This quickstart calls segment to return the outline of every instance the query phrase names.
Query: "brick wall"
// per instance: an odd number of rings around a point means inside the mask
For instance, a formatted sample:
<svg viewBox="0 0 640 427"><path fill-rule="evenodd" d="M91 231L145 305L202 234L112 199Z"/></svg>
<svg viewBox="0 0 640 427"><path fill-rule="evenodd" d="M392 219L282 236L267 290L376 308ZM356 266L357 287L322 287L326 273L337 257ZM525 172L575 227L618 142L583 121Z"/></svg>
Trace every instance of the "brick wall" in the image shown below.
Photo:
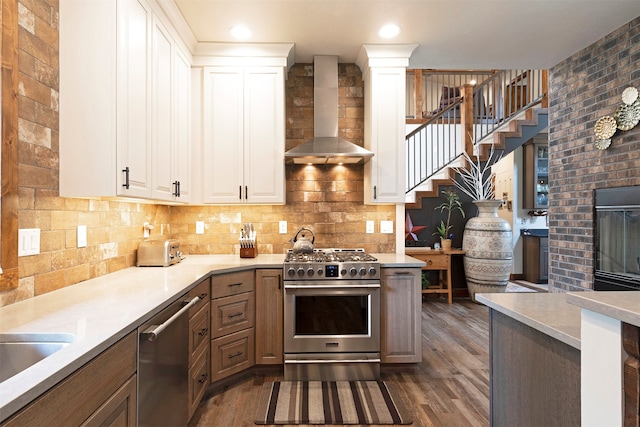
<svg viewBox="0 0 640 427"><path fill-rule="evenodd" d="M601 188L640 185L640 125L629 131L617 131L609 148L603 152L595 148L594 123L601 117L607 115L613 116L620 102L623 90L629 86L640 87L640 21L639 17L552 68L549 73L549 159L550 205L549 209L550 255L549 285L552 290L565 291L589 289L593 288L594 252L594 210L593 189Z"/></svg>

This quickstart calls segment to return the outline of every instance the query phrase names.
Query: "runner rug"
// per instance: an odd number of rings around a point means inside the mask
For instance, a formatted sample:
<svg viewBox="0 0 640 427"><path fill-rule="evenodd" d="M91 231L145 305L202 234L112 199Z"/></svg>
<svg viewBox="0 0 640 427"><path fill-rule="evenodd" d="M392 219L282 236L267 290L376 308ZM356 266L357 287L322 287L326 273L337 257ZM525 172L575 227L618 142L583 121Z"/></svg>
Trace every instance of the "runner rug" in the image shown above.
<svg viewBox="0 0 640 427"><path fill-rule="evenodd" d="M412 424L411 415L391 384L380 381L338 381L334 382L324 381L281 381L264 383L255 420L256 424L375 424Z"/></svg>

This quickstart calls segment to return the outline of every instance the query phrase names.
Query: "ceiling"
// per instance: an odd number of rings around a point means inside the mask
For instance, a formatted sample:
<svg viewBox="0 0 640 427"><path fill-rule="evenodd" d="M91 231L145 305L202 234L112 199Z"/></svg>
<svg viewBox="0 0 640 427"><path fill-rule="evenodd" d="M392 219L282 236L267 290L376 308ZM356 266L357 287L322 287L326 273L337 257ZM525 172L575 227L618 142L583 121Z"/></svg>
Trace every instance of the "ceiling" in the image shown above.
<svg viewBox="0 0 640 427"><path fill-rule="evenodd" d="M401 43L419 44L410 59L409 68L468 69L550 68L640 15L640 0L174 0L198 41L205 42L234 42L228 31L232 25L243 24L253 29L254 36L245 42L260 43L294 43L294 59L296 63L312 63L314 55L338 55L339 62L354 63L362 44ZM377 35L378 28L392 21L401 27L401 34L391 41L383 39Z"/></svg>

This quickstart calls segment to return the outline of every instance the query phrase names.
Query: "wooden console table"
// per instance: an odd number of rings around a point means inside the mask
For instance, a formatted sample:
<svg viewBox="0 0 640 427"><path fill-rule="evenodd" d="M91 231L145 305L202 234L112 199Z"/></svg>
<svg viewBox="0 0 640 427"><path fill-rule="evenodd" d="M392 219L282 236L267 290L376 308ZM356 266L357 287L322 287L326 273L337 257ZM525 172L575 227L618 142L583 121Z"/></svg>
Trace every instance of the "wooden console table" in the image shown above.
<svg viewBox="0 0 640 427"><path fill-rule="evenodd" d="M407 247L404 252L408 255L425 262L426 266L422 267L422 270L432 270L439 271L439 276L438 285L421 290L423 294L447 294L449 305L453 300L453 284L451 274L451 257L455 255L464 255L465 251L460 249L440 250L435 250L418 247Z"/></svg>

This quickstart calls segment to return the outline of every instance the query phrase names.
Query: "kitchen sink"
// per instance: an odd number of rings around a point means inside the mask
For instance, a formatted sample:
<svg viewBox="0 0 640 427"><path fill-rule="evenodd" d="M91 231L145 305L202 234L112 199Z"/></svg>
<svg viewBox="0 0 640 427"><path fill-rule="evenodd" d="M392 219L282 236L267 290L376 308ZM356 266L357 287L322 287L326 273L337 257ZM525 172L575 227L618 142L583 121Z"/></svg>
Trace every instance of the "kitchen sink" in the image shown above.
<svg viewBox="0 0 640 427"><path fill-rule="evenodd" d="M0 382L5 380L28 368L70 344L75 339L75 335L64 333L8 333L0 335L0 375Z"/></svg>

